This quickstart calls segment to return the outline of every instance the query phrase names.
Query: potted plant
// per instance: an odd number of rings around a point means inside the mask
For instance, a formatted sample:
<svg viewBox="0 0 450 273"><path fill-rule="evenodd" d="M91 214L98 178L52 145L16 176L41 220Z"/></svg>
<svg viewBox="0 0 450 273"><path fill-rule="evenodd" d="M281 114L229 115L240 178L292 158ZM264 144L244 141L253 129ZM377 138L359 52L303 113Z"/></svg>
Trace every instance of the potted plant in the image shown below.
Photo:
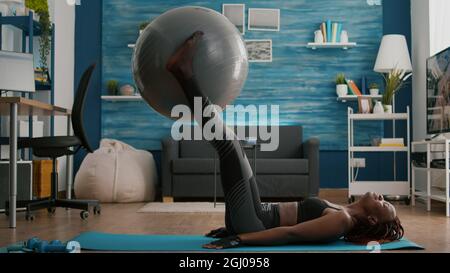
<svg viewBox="0 0 450 273"><path fill-rule="evenodd" d="M26 8L34 10L34 14L38 14L38 19L41 29L41 34L39 40L40 46L39 50L40 58L40 64L43 71L48 71L48 58L51 48L51 40L50 35L51 37L52 28L51 24L48 4L47 0L26 0L25 3Z"/></svg>
<svg viewBox="0 0 450 273"><path fill-rule="evenodd" d="M394 95L402 88L404 87L405 81L405 73L403 70L395 69L388 74L387 75L383 74L383 76L385 83L385 90L382 98L382 102L384 107L385 113L392 113L392 103Z"/></svg>
<svg viewBox="0 0 450 273"><path fill-rule="evenodd" d="M371 96L378 96L379 94L379 87L377 83L371 83L369 86L369 92Z"/></svg>
<svg viewBox="0 0 450 273"><path fill-rule="evenodd" d="M348 93L348 87L345 79L345 75L342 73L341 73L336 76L336 92L339 98L347 95Z"/></svg>
<svg viewBox="0 0 450 273"><path fill-rule="evenodd" d="M118 94L119 84L117 80L109 80L107 83L107 89L110 95L115 96Z"/></svg>
<svg viewBox="0 0 450 273"><path fill-rule="evenodd" d="M140 32L138 33L142 34L143 30L149 25L149 23L147 20L146 22L142 22L139 27Z"/></svg>

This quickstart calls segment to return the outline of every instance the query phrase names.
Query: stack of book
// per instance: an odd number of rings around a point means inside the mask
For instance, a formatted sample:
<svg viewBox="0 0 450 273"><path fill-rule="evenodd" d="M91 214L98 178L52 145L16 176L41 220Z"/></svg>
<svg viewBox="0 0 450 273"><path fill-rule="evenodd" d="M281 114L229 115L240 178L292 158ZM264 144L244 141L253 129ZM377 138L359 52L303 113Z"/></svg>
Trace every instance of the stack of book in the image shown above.
<svg viewBox="0 0 450 273"><path fill-rule="evenodd" d="M324 39L324 43L339 43L341 42L341 38L342 28L343 27L342 23L338 22L332 22L331 20L327 20L327 21L322 23L320 28L322 32Z"/></svg>
<svg viewBox="0 0 450 273"><path fill-rule="evenodd" d="M362 96L362 93L356 84L353 80L347 80L346 78L346 82L349 88L348 87L349 91L350 96L351 95Z"/></svg>
<svg viewBox="0 0 450 273"><path fill-rule="evenodd" d="M381 141L380 147L405 147L404 140L403 138L382 138Z"/></svg>
<svg viewBox="0 0 450 273"><path fill-rule="evenodd" d="M42 68L35 68L34 74L35 76L35 81L42 84L48 84L49 82L49 74L47 70L43 70Z"/></svg>

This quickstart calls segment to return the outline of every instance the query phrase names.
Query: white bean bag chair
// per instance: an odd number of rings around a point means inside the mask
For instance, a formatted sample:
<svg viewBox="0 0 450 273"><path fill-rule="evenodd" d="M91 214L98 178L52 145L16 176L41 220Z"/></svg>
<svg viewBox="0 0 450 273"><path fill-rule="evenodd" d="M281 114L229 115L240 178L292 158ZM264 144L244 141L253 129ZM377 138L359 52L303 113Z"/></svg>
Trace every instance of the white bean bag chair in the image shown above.
<svg viewBox="0 0 450 273"><path fill-rule="evenodd" d="M78 172L76 175L74 185L75 195L77 199L92 199L107 203L125 203L154 201L157 182L157 172L155 162L151 153L143 150L138 150L120 141L108 139L101 140L100 148L91 154L88 154L82 163Z"/></svg>

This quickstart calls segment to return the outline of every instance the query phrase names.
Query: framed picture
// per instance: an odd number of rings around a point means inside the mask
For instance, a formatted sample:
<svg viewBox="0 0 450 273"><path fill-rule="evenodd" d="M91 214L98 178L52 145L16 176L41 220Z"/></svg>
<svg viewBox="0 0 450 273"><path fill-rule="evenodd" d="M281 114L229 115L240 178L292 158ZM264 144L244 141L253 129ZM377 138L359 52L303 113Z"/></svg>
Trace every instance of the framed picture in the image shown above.
<svg viewBox="0 0 450 273"><path fill-rule="evenodd" d="M359 96L358 99L359 113L362 114L368 114L372 113L373 108L372 99L370 98L363 97Z"/></svg>
<svg viewBox="0 0 450 273"><path fill-rule="evenodd" d="M280 31L280 9L271 9L253 8L249 8L248 13L248 30L271 31Z"/></svg>
<svg viewBox="0 0 450 273"><path fill-rule="evenodd" d="M248 61L251 62L272 62L272 40L268 39L264 39L266 40L245 40L247 50L248 54Z"/></svg>
<svg viewBox="0 0 450 273"><path fill-rule="evenodd" d="M222 7L222 14L229 19L231 23L232 23L237 27L241 34L245 35L245 4L223 4Z"/></svg>

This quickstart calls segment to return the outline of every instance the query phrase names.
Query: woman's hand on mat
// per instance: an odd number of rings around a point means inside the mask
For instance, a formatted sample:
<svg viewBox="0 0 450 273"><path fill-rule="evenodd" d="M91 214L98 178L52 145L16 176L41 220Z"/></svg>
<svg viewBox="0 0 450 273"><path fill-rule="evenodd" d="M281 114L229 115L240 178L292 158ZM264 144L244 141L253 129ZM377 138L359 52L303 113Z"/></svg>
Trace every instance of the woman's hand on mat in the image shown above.
<svg viewBox="0 0 450 273"><path fill-rule="evenodd" d="M206 237L215 238L225 238L231 235L224 226L220 228L216 229L209 232L210 233L205 234Z"/></svg>
<svg viewBox="0 0 450 273"><path fill-rule="evenodd" d="M221 249L234 248L239 247L242 243L241 239L237 236L235 235L233 236L229 236L225 238L219 239L221 240L214 241L208 244L203 245L204 248L211 249Z"/></svg>

